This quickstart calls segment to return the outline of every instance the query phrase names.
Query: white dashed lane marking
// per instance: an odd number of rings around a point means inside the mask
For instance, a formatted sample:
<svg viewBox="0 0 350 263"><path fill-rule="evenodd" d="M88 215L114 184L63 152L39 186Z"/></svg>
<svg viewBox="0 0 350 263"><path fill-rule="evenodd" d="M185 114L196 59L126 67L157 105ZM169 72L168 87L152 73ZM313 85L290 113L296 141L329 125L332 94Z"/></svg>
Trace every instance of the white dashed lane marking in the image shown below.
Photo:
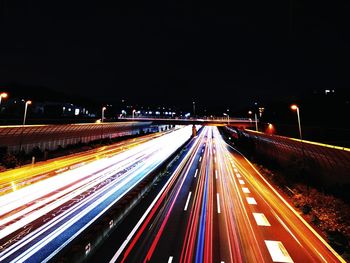
<svg viewBox="0 0 350 263"><path fill-rule="evenodd" d="M186 211L190 200L191 194L191 192L189 192L189 193L184 209L184 211Z"/></svg>
<svg viewBox="0 0 350 263"><path fill-rule="evenodd" d="M266 217L263 213L253 213L253 215L258 226L271 226Z"/></svg>
<svg viewBox="0 0 350 263"><path fill-rule="evenodd" d="M242 191L245 193L250 193L250 190L248 188L244 187L243 186Z"/></svg>
<svg viewBox="0 0 350 263"><path fill-rule="evenodd" d="M247 197L247 200L248 204L256 205L257 204L256 200L252 197Z"/></svg>
<svg viewBox="0 0 350 263"><path fill-rule="evenodd" d="M293 263L293 261L292 259L283 245L282 242L278 241L265 240L265 243L267 247L273 261L274 262Z"/></svg>
<svg viewBox="0 0 350 263"><path fill-rule="evenodd" d="M218 192L217 194L217 206L218 214L222 213L221 212L220 207L220 200Z"/></svg>

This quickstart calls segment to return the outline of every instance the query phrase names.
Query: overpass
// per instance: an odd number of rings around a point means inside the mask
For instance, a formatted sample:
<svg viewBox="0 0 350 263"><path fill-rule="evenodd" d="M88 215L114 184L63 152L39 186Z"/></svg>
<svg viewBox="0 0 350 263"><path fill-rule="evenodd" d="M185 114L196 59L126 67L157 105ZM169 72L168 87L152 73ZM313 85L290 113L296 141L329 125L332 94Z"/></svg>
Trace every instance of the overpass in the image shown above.
<svg viewBox="0 0 350 263"><path fill-rule="evenodd" d="M248 118L235 118L219 117L211 118L207 117L201 118L183 118L171 117L167 118L155 117L121 117L118 119L125 121L151 122L156 125L157 124L162 124L185 125L193 125L216 126L229 126L238 128L243 129L255 127L255 122Z"/></svg>

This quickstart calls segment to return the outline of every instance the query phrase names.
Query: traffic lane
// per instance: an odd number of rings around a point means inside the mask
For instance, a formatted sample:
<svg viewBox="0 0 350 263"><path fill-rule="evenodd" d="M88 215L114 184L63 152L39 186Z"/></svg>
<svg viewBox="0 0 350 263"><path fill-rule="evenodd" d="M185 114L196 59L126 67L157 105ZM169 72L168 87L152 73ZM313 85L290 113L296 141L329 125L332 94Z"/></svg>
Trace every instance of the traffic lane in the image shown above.
<svg viewBox="0 0 350 263"><path fill-rule="evenodd" d="M269 214L273 220L277 220L284 229L282 237L286 239L286 246L292 258L302 259L305 258L310 258L313 260L331 262L345 262L326 242L292 207L272 185L268 183L258 171L250 164L248 160L236 152L231 152L235 161L251 186L256 190L257 196L261 196L262 204L266 204L265 212Z"/></svg>
<svg viewBox="0 0 350 263"><path fill-rule="evenodd" d="M143 143L163 135L163 134L158 133L143 136L138 138L131 139L115 144L109 146L105 146L95 149L53 159L39 162L33 165L28 165L1 173L0 184L0 195L15 191L25 186L58 174L65 171L79 167L79 165L84 165L97 159L109 157L119 153L139 144Z"/></svg>
<svg viewBox="0 0 350 263"><path fill-rule="evenodd" d="M251 262L265 262L265 259L269 256L262 245L258 242L260 233L253 228L253 223L249 215L249 211L246 205L246 200L242 197L239 189L240 187L240 183L234 176L234 170L231 164L227 159L227 150L223 147L218 136L216 151L217 156L218 186L217 190L220 197L222 214L219 223L221 231L221 244L228 244L222 251L225 262L242 262L246 261Z"/></svg>
<svg viewBox="0 0 350 263"><path fill-rule="evenodd" d="M173 261L178 262L189 262L193 261L200 262L207 262L218 261L219 257L217 251L218 243L213 239L217 232L215 221L215 212L217 208L215 205L213 189L213 169L209 166L212 164L211 151L210 132L205 138L210 138L206 141L207 149L202 149L203 153L200 166L193 177L194 181L190 187L186 203L179 202L177 212L173 214L166 228L166 235L163 236L157 248L158 253L151 259L155 262Z"/></svg>
<svg viewBox="0 0 350 263"><path fill-rule="evenodd" d="M162 260L168 261L170 252L170 254L174 253L173 250L181 250L182 246L181 241L180 243L176 242L180 240L181 232L181 226L185 224L186 222L186 214L183 213L185 209L187 210L191 201L186 194L186 189L192 187L192 183L199 175L198 165L202 160L202 156L204 148L203 138L201 138L201 143L190 163L189 169L181 176L184 178L184 183L180 185L181 178L179 178L177 186L172 189L173 194L179 191L179 193L176 200L171 200L177 203L173 206L171 210L167 209L170 205L169 199L163 203L161 207L157 210L156 214L149 223L147 232L143 233L141 237L136 244L133 245L133 250L126 259L126 262L140 261L147 256L153 244L155 246L155 251L151 255L151 261L162 262ZM164 227L164 231L158 232L164 219L169 212L171 213ZM159 241L154 244L153 243L155 238L158 233L161 233ZM181 220L176 220L177 216L174 214L178 213L182 216L185 215ZM164 240L165 236L170 238ZM173 239L175 236L176 237L175 243ZM204 130L201 134L205 134Z"/></svg>
<svg viewBox="0 0 350 263"><path fill-rule="evenodd" d="M279 218L277 219L266 202L256 191L246 178L243 172L236 168L236 164L233 168L233 172L232 177L235 177L236 184L238 184L237 191L241 196L242 204L245 208L246 214L246 222L250 221L251 232L254 234L256 246L261 254L263 259L266 259L266 262L276 261L281 262L290 262L294 261L299 262L308 262L312 260L306 252L306 254L300 253L297 258L291 256L291 252L294 249L301 249L300 245L296 241L294 237L289 233L289 229L282 223ZM242 237L247 237L252 236L248 233L244 233L241 229L242 233ZM245 240L242 244L248 243ZM251 254L244 257L251 256L252 252Z"/></svg>

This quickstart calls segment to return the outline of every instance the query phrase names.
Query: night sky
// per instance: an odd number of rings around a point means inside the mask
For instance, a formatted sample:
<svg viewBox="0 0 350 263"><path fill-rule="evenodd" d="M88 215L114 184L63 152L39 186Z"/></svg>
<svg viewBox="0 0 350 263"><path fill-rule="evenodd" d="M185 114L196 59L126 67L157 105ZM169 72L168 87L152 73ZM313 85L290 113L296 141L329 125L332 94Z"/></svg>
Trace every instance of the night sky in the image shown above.
<svg viewBox="0 0 350 263"><path fill-rule="evenodd" d="M273 99L292 99L299 94L322 88L347 89L350 83L349 76L349 5L344 1L334 1L324 4L320 1L210 1L206 2L182 1L115 1L114 5L98 3L92 4L84 2L73 4L69 1L7 1L1 0L0 83L18 83L23 85L44 86L69 93L76 93L102 101L118 101L125 99L134 103L150 104L154 103L178 105L188 105L195 99L199 105L237 107Z"/></svg>

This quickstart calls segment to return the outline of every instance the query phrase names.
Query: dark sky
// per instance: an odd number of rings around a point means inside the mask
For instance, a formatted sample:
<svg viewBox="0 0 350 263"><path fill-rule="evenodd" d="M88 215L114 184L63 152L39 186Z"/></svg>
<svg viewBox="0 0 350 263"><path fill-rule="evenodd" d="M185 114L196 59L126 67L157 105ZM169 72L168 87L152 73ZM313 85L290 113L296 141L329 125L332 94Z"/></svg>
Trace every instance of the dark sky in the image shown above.
<svg viewBox="0 0 350 263"><path fill-rule="evenodd" d="M189 1L115 1L113 6L98 0L94 4L72 1L1 1L0 83L14 83L45 86L68 92L80 93L92 97L96 95L97 99L110 101L124 99L140 103L169 103L175 105L189 104L193 99L204 105L242 106L253 102L277 98L292 98L297 94L310 91L315 88L329 88L344 89L349 86L349 5L344 1L331 1L324 5L322 1Z"/></svg>

